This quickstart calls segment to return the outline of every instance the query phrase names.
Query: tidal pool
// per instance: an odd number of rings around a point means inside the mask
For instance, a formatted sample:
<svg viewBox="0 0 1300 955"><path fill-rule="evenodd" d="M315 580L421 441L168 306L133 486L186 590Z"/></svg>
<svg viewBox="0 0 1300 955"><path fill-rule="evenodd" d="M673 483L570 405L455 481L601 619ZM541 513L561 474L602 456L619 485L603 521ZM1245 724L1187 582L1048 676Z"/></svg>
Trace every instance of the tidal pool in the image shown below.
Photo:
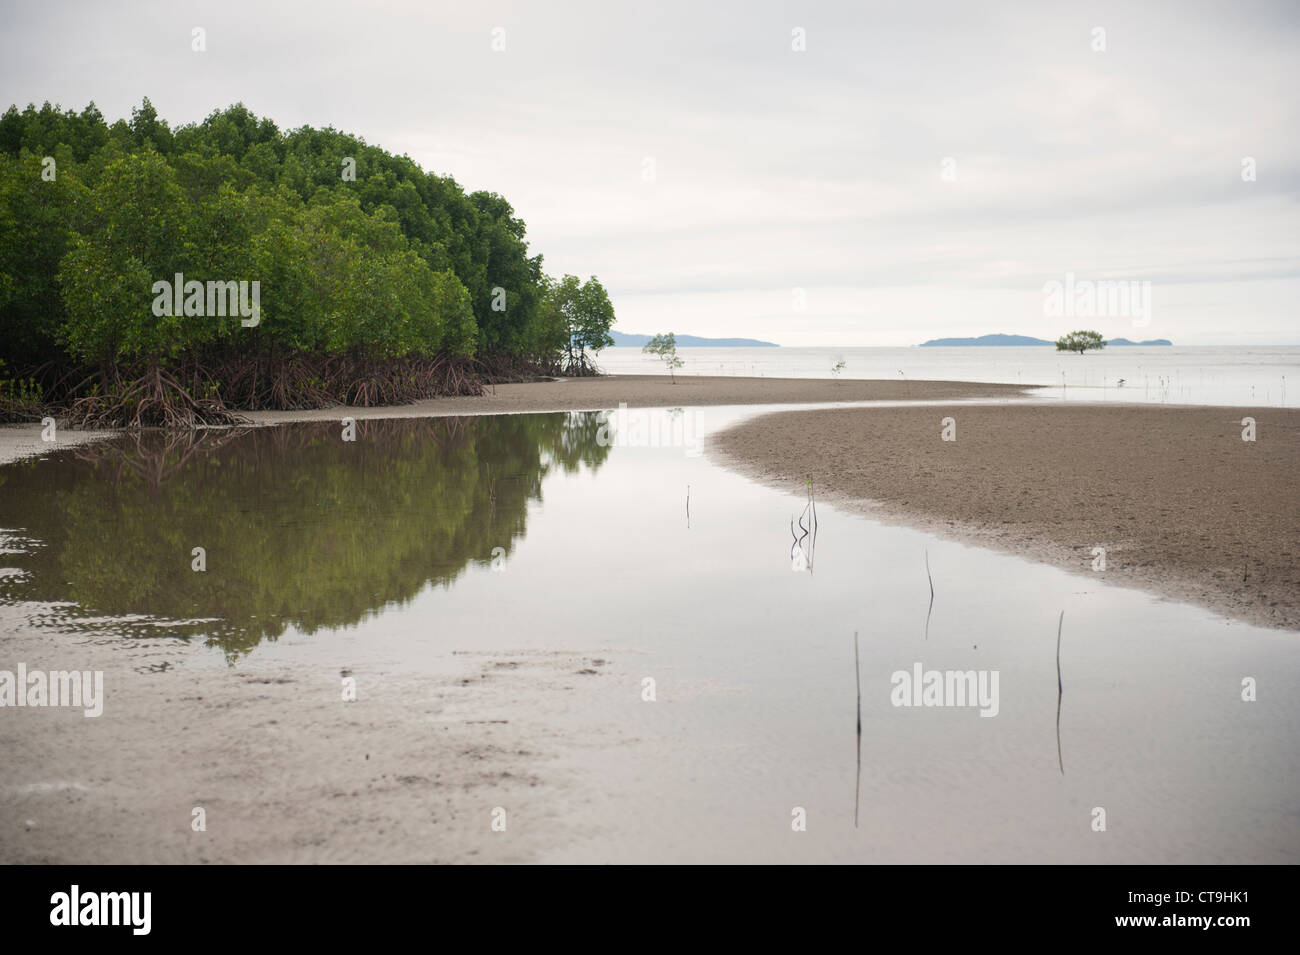
<svg viewBox="0 0 1300 955"><path fill-rule="evenodd" d="M412 674L440 671L460 652L589 651L611 661L607 675L575 680L564 712L534 713L524 697L509 715L517 723L537 719L569 741L551 768L567 775L571 826L541 857L548 861L1296 862L1300 857L1300 674L1295 633L1264 630L1105 583L1104 574L1065 571L873 521L818 501L814 547L805 489L770 490L695 453L710 432L771 407L637 410L611 424L596 412L356 422L356 441L344 441L339 424L301 424L173 438L147 433L0 467L0 605L55 642L75 633L101 641L189 641L188 667L236 667L271 658L305 670L379 658ZM985 705L894 705L902 701L950 704L961 675L928 697L908 684L918 671L971 675ZM1255 701L1242 700L1246 680L1255 680Z"/></svg>

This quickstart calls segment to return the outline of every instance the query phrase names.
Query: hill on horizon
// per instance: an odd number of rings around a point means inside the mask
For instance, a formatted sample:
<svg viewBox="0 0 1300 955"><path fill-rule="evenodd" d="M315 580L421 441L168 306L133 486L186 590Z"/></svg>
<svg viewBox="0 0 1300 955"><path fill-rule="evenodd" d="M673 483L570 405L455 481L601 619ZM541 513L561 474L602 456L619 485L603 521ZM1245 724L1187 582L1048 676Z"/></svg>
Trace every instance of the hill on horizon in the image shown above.
<svg viewBox="0 0 1300 955"><path fill-rule="evenodd" d="M710 338L687 335L675 335L677 347L781 347L775 343L747 338ZM641 347L648 343L653 336L647 335L623 333L613 329L610 333L614 340L614 347Z"/></svg>

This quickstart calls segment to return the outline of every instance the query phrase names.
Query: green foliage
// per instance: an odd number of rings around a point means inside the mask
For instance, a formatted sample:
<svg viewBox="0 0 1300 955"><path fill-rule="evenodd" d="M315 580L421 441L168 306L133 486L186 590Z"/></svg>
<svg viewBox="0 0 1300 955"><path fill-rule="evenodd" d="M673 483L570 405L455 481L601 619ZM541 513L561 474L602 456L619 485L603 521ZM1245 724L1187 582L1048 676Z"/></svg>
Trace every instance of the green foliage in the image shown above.
<svg viewBox="0 0 1300 955"><path fill-rule="evenodd" d="M54 180L43 179L42 156L23 148L14 156L0 154L0 322L0 356L15 366L30 365L57 354L56 337L64 311L57 280L60 262L68 250L75 226L87 199L87 190L75 174L71 152L65 147L57 151ZM13 115L12 109L0 126Z"/></svg>
<svg viewBox="0 0 1300 955"><path fill-rule="evenodd" d="M614 341L609 333L615 320L615 315L613 306L604 287L595 276L591 276L582 286L578 298L578 320L574 336L581 351L589 350L597 352L613 345Z"/></svg>
<svg viewBox="0 0 1300 955"><path fill-rule="evenodd" d="M111 164L93 190L81 222L84 233L77 233L58 271L68 315L58 336L75 358L96 361L112 361L143 357L172 357L180 353L188 337L198 337L202 331L179 315L157 317L152 314L152 284L185 270L188 249L187 232L192 223L185 197L164 157L148 151Z"/></svg>
<svg viewBox="0 0 1300 955"><path fill-rule="evenodd" d="M1095 331L1085 331L1072 332L1059 338L1055 344L1057 350L1076 351L1083 355L1088 349L1101 349L1105 347L1105 342L1101 334Z"/></svg>
<svg viewBox="0 0 1300 955"><path fill-rule="evenodd" d="M665 364L670 372L673 381L675 384L675 369L683 367L684 363L676 354L675 333L669 333L656 335L647 343L642 348L643 353L653 355L660 358Z"/></svg>
<svg viewBox="0 0 1300 955"><path fill-rule="evenodd" d="M614 309L606 291L594 275L584 283L577 276L565 275L561 280L549 282L544 296L540 326L548 344L554 342L564 348L567 356L567 369L572 372L582 373L588 369L587 351L597 352L613 345L613 339L609 332L615 320Z"/></svg>
<svg viewBox="0 0 1300 955"><path fill-rule="evenodd" d="M29 420L39 415L42 410L45 395L41 384L33 378L15 378L8 375L4 362L0 359L0 422Z"/></svg>
<svg viewBox="0 0 1300 955"><path fill-rule="evenodd" d="M284 131L240 104L214 112L200 123L171 128L146 97L127 119L108 125L93 103L79 114L49 105L8 108L0 121L0 357L17 369L60 357L89 362L169 361L208 353L266 355L347 353L364 357L495 354L546 359L574 350L579 359L608 345L614 308L595 277L555 301L539 255L529 254L525 225L503 197L486 191L467 194L453 179L425 172L406 156L396 156L332 128ZM171 282L177 272L190 281L260 282L260 323L246 328L235 315L153 315L154 282ZM55 159L56 176L42 178L46 156Z"/></svg>

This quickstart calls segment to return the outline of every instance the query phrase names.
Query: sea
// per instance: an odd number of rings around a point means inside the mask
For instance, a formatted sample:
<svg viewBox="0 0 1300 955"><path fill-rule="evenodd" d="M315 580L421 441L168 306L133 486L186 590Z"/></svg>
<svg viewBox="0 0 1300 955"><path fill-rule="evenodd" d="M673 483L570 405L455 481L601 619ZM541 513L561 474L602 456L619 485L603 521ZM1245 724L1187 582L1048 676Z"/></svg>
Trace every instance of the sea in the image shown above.
<svg viewBox="0 0 1300 955"><path fill-rule="evenodd" d="M678 348L683 364L676 375L773 377L778 378L933 380L996 382L1045 386L1034 394L1051 399L1205 405L1296 407L1300 399L1300 346L1114 346L1081 355L1041 346L998 346L912 347L786 347ZM609 374L670 374L664 363L634 347L614 347L598 354L596 365Z"/></svg>

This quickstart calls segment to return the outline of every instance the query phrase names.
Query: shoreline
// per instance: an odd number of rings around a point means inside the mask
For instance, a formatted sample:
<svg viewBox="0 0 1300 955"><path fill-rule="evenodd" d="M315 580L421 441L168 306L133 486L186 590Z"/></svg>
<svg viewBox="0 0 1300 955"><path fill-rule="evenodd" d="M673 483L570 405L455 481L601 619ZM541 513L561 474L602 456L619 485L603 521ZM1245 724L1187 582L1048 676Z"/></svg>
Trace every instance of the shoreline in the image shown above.
<svg viewBox="0 0 1300 955"><path fill-rule="evenodd" d="M730 376L683 376L674 383L668 375L609 375L490 386L483 396L434 398L404 405L367 408L344 406L294 411L264 411L242 412L257 425L337 419L408 418L470 414L529 413L602 410L624 403L629 407L812 404L836 402L938 400L970 398L1023 398L1037 386L925 380L905 381L862 379L840 380L785 378L750 378Z"/></svg>
<svg viewBox="0 0 1300 955"><path fill-rule="evenodd" d="M1093 547L1106 547L1106 579L1261 626L1300 630L1300 567L1293 546L1300 537L1300 510L1289 479L1300 459L1300 410L1268 407L1253 412L1260 430L1253 459L1232 460L1229 449L1240 450L1240 420L1250 409L1214 406L1027 401L1036 386L966 382L752 378L707 376L612 375L500 385L481 397L438 398L405 405L246 412L255 428L302 422L596 410L618 406L645 407L969 401L990 400L992 405L954 405L962 426L959 441L940 442L941 407L824 407L760 413L711 438L708 450L720 464L765 484L801 493L810 476L819 496L857 513L1083 573L1093 572ZM125 432L60 430L58 443L41 442L39 424L0 426L0 464ZM795 475L789 461L803 462Z"/></svg>
<svg viewBox="0 0 1300 955"><path fill-rule="evenodd" d="M45 442L41 437L42 427L39 423L27 424L0 424L0 466L60 449L76 446L105 438L121 432L113 431L81 431L59 428L55 442Z"/></svg>
<svg viewBox="0 0 1300 955"><path fill-rule="evenodd" d="M1300 630L1300 506L1292 483L1300 455L1300 410L1267 408L1251 412L1257 423L1257 441L1243 442L1241 420L1249 409L1197 406L1041 404L966 405L952 410L959 430L955 442L941 441L942 408L842 408L785 411L756 416L713 436L708 449L717 461L764 484L802 494L808 477L821 498L878 521L898 523L969 544L1015 554L1078 573L1101 573L1109 584L1139 589L1261 627ZM1096 547L1105 548L1105 570L1094 569Z"/></svg>
<svg viewBox="0 0 1300 955"><path fill-rule="evenodd" d="M623 402L629 407L670 407L675 406L815 404L838 402L1024 398L1037 386L938 381L846 380L685 376L674 384L667 375L605 375L596 377L560 379L490 386L484 395L434 398L406 404L365 407L338 405L315 409L243 411L250 424L218 427L264 427L298 422L436 417L613 409ZM0 423L0 465L62 448L121 434L133 433L133 429L80 430L59 426L57 441L48 443L41 439L42 424L34 423Z"/></svg>

